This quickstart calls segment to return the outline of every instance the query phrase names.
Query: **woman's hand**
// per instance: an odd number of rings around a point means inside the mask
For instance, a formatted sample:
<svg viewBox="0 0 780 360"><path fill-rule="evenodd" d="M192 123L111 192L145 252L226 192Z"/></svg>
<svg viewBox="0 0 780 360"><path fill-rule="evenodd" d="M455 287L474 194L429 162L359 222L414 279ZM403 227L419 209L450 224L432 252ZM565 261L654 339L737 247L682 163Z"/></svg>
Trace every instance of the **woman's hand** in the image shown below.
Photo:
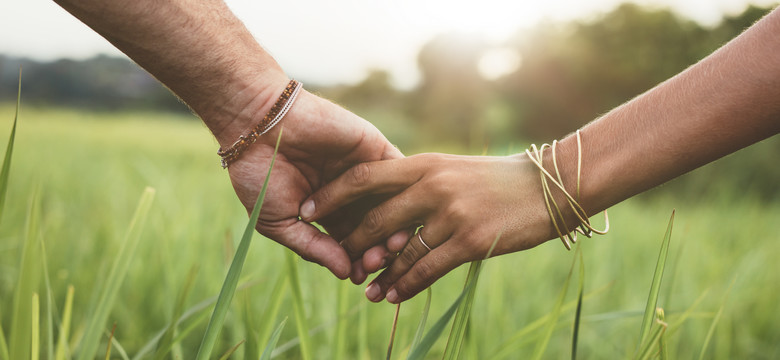
<svg viewBox="0 0 780 360"><path fill-rule="evenodd" d="M393 196L365 214L362 221L341 243L352 259L361 258L366 272L378 271L386 262L393 262L370 283L366 290L367 298L376 302L386 297L389 302L398 303L410 298L462 263L484 258L498 237L492 256L531 248L553 237L553 232L542 194L539 171L524 154L505 157L479 157L438 154L422 154L403 159L358 164L332 182L322 187L302 206L301 217L308 221L315 221L331 214L338 209L366 197ZM424 226L407 242L398 240L394 233L419 225Z"/></svg>

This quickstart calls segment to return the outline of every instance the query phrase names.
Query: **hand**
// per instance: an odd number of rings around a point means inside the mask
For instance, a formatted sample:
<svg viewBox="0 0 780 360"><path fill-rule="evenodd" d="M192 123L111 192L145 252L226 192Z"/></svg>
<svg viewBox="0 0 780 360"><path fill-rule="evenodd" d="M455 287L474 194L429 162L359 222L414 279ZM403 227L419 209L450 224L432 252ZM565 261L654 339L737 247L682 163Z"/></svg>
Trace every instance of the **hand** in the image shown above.
<svg viewBox="0 0 780 360"><path fill-rule="evenodd" d="M299 208L303 200L326 183L354 165L366 161L401 158L402 154L370 123L350 112L334 104L302 90L291 109L282 122L247 149L240 159L229 167L230 178L237 195L247 210L251 212L265 178L273 154L275 142L280 128L284 128L278 155L272 172L268 190L256 228L262 234L288 247L304 258L326 267L341 279L348 277L351 271L350 259L336 239L348 235L359 222L368 207L374 204L369 198L333 212L329 217L321 217L319 221L331 235L320 232L316 227L298 218ZM229 136L225 130L217 138L224 144L230 143L247 130L232 129ZM254 124L266 113L258 110ZM282 88L286 81L277 79Z"/></svg>
<svg viewBox="0 0 780 360"><path fill-rule="evenodd" d="M352 258L362 257L363 267L370 272L380 270L383 262L393 258L395 252L401 252L390 265L368 285L366 296L373 301L380 301L386 296L389 302L398 303L410 298L462 263L484 258L499 234L492 256L531 248L553 237L553 230L544 202L538 170L524 154L506 157L475 157L438 154L422 154L403 159L359 164L317 191L310 199L314 205L314 211L301 216L308 221L314 221L330 215L335 210L366 197L381 196L393 196L366 213L361 223L341 243ZM422 224L419 234L423 241L416 235L404 243L395 239L385 242L393 233ZM432 250L428 250L422 241Z"/></svg>

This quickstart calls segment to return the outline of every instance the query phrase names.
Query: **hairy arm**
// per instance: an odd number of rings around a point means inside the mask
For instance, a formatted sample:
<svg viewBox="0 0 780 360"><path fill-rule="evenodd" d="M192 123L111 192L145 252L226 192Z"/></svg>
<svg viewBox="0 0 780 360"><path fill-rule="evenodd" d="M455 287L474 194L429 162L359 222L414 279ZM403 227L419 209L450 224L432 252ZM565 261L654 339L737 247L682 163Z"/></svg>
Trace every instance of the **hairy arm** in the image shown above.
<svg viewBox="0 0 780 360"><path fill-rule="evenodd" d="M279 65L258 43L222 1L203 1L181 0L169 1L73 0L54 0L62 7L96 31L162 82L185 102L201 117L223 146L231 144L246 129L251 127L252 113L269 109L287 79Z"/></svg>
<svg viewBox="0 0 780 360"><path fill-rule="evenodd" d="M289 81L275 60L267 53L221 0L55 0L64 8L104 37L157 78L189 105L201 118L223 147L228 146L261 121ZM280 125L275 127L242 153L241 158L229 167L230 178L237 195L249 212L253 207L272 157L275 140L282 125L285 130L263 208L256 227L259 232L295 251L304 258L325 266L342 279L351 273L351 261L337 240L349 232L359 222L366 207L372 205L371 201L351 205L319 221L329 233L324 233L298 217L299 206L308 195L352 166L362 162L402 157L401 153L370 123L344 109L302 90L296 101Z"/></svg>

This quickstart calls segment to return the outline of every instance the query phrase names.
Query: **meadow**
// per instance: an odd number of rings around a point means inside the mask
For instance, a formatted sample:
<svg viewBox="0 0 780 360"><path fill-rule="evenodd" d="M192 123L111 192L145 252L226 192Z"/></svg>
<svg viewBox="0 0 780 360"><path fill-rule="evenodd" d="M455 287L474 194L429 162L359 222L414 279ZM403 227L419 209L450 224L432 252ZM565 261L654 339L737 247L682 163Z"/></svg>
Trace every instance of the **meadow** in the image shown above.
<svg viewBox="0 0 780 360"><path fill-rule="evenodd" d="M101 288L145 187L156 189L140 240L105 326L106 335L98 346L103 359L110 330L115 326L112 358L153 358L154 341L181 309L176 305L190 277L191 287L182 303L188 318L178 326L182 337L169 354L170 358L193 359L203 335L214 297L218 294L247 219L216 156L217 145L203 125L191 117L148 112L96 112L21 106L6 203L0 221L0 325L9 339L14 295L18 291L23 242L32 233L43 242L45 255L34 267L40 271L32 286L40 295L50 289L53 301L49 313L54 315L53 339L43 337L42 344L56 342L69 286L75 290L66 358L75 357ZM668 260L658 303L665 313L667 350L670 358L769 359L780 357L780 316L778 309L780 238L775 227L780 223L780 204L745 196L741 189L691 202L657 190L610 208L611 230L608 235L582 240L584 292L576 355L583 359L633 358L658 254L672 210L676 209ZM305 326L312 359L373 359L385 357L395 311L394 305L369 303L363 295L364 288L335 278L324 268L297 259L295 275L290 272L287 249L255 233L232 306L213 353L219 355L246 339L232 356L239 359L263 349L273 329L288 318L273 355L280 360L302 358L298 327ZM531 357L548 328L554 330L542 358L570 358L579 266L575 267L558 319L549 327L548 321L577 254L552 241L530 250L486 260L477 283L461 359L519 359ZM392 358L405 359L427 300L424 293L401 305ZM462 292L468 268L466 264L433 285L428 325L433 324ZM14 115L14 106L0 106L0 145L4 149ZM300 289L305 320L295 322L295 289ZM442 358L447 334L434 345L427 358Z"/></svg>

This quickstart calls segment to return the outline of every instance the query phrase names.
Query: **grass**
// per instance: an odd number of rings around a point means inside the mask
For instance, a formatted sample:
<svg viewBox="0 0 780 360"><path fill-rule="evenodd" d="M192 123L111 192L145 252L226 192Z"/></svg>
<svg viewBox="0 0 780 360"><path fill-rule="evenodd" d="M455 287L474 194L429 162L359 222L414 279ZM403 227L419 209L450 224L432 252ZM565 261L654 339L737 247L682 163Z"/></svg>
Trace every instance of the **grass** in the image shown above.
<svg viewBox="0 0 780 360"><path fill-rule="evenodd" d="M191 118L150 113L95 113L25 107L19 120L5 206L0 225L0 355L14 344L14 299L21 286L29 288L18 302L31 310L33 293L40 294L40 323L41 358L48 352L45 319L52 313L55 359L73 359L85 344L93 306L99 302L99 289L111 284L107 277L144 187L156 188L154 204L149 208L145 227L105 321L100 328L97 356L104 357L111 325L117 323L111 357L121 359L118 344L133 358L156 336L164 337L174 318L184 318L167 342L171 349L165 357L193 358L204 334L211 305L225 278L226 239L232 246L248 220L214 154L217 146L203 126ZM665 342L669 358L698 358L707 340L706 358L775 358L780 355L780 316L775 312L780 274L772 270L780 253L779 236L769 232L780 218L780 204L757 202L735 190L731 195L720 193L716 203L680 201L659 191L610 209L611 234L582 241L585 289L577 341L577 358L628 358L634 356L660 243L672 208L677 208L669 258L680 256L675 269L668 268L658 298L668 328L657 337ZM362 287L345 285L319 266L297 260L294 281L284 247L255 235L240 277L235 300L213 347L212 358L218 358L245 339L231 358L243 359L249 348L248 327L255 326L259 354L270 344L296 344L277 348L275 359L300 359L305 355L317 359L343 354L347 358L384 358L395 306L366 302ZM549 319L568 276L572 255L552 242L526 252L493 258L483 263L459 358L490 358L505 351L511 358L531 358L539 342L550 334L543 358L570 358L573 325L577 306L577 281L573 281L554 323ZM434 284L428 311L426 334L462 293L469 266L463 266ZM423 293L401 306L393 358L405 358L416 335L428 296ZM48 311L43 266L24 265L20 260L28 238L44 243L53 307ZM0 139L8 139L15 110L13 105L0 107ZM447 327L425 358L442 358L446 347ZM199 269L185 297L181 296L195 263ZM31 316L23 319L32 342ZM152 357L157 348L153 345L146 356ZM247 321L242 314L252 314L254 321Z"/></svg>

